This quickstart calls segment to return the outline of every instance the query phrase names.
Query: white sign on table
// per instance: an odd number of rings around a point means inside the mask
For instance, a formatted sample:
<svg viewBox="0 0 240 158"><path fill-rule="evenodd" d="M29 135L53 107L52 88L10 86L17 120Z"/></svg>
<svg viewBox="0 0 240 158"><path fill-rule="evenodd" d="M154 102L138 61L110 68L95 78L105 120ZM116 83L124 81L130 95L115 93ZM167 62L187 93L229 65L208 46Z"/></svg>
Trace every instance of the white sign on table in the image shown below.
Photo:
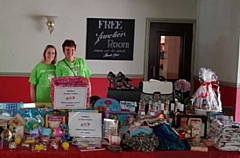
<svg viewBox="0 0 240 158"><path fill-rule="evenodd" d="M86 109L87 101L87 87L54 87L54 109Z"/></svg>
<svg viewBox="0 0 240 158"><path fill-rule="evenodd" d="M102 117L101 113L96 113L78 112L69 112L69 118L68 122L69 126L69 132L70 136L75 137L102 137Z"/></svg>

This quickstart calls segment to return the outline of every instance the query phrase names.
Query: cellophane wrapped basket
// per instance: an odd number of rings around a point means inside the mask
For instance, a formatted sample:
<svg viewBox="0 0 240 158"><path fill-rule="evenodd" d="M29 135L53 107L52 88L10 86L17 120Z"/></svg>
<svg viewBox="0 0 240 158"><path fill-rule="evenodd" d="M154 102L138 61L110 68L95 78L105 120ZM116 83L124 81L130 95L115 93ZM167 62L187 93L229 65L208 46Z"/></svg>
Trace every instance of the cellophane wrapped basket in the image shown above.
<svg viewBox="0 0 240 158"><path fill-rule="evenodd" d="M220 97L221 97L219 89L220 89L217 75L211 69L207 68L200 68L199 73L199 80L201 84L201 85L193 95L193 105L194 105L196 110L198 109L202 110L211 111L222 111L222 105Z"/></svg>

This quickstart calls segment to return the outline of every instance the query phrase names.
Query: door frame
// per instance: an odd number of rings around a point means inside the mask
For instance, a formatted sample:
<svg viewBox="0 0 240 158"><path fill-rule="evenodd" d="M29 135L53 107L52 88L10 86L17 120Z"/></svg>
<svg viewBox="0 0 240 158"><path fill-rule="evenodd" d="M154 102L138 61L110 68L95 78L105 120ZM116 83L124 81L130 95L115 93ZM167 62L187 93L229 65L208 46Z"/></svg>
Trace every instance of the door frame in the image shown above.
<svg viewBox="0 0 240 158"><path fill-rule="evenodd" d="M193 83L194 81L194 73L195 55L195 48L196 30L196 20L194 19L174 19L156 18L147 18L146 21L146 28L145 43L144 60L144 80L147 80L148 78L148 71L149 51L149 47L150 29L150 23L153 22L157 22L162 23L160 22L175 23L188 23L193 24L193 28L192 43L192 48L191 65L191 81L189 82Z"/></svg>

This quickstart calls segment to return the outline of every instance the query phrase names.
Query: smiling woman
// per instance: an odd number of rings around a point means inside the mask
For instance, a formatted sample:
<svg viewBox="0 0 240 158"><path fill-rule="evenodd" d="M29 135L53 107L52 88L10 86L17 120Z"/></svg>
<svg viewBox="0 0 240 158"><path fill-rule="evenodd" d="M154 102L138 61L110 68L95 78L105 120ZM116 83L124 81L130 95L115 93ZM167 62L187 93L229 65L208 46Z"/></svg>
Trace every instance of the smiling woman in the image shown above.
<svg viewBox="0 0 240 158"><path fill-rule="evenodd" d="M72 40L66 39L62 45L63 52L65 56L65 58L57 63L56 68L56 77L73 76L80 76L84 77L88 80L89 90L89 94L91 97L91 84L89 78L90 75L92 74L87 65L84 59L75 57L76 49L76 45L74 41Z"/></svg>
<svg viewBox="0 0 240 158"><path fill-rule="evenodd" d="M52 45L47 45L44 50L43 55L42 61L38 64L36 65L32 71L29 79L30 85L30 93L31 101L34 102L51 102L50 93L50 87L51 79L55 77L55 65L57 57L57 53L56 48Z"/></svg>

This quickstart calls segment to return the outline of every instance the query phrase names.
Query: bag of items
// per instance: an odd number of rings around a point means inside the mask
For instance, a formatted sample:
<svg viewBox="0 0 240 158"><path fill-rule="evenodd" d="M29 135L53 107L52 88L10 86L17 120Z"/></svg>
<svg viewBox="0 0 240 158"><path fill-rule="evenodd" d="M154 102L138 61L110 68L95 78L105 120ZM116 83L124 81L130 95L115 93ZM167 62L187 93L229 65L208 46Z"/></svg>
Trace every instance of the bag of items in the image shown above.
<svg viewBox="0 0 240 158"><path fill-rule="evenodd" d="M222 105L220 97L221 97L219 89L218 78L216 74L211 69L201 68L200 67L199 76L199 80L201 84L201 85L194 94L193 97L193 104L195 107L195 112L200 111L221 111L222 109ZM200 112L196 114L204 114Z"/></svg>

